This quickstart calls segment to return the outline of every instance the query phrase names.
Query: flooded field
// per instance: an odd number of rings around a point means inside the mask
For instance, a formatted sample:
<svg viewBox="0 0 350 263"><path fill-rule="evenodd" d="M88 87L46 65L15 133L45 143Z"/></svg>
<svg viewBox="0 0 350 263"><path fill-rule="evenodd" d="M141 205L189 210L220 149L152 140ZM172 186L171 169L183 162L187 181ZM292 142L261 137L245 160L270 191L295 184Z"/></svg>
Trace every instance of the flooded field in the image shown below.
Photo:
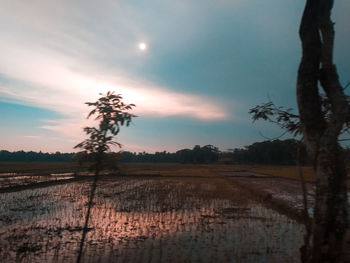
<svg viewBox="0 0 350 263"><path fill-rule="evenodd" d="M165 177L111 177L102 179L98 183L82 258L82 262L299 262L299 248L302 243L303 227L292 220L251 200L247 194L236 188L223 178L215 177L197 177L192 178L164 176ZM86 181L0 194L0 258L5 262L76 262L90 190L91 182Z"/></svg>
<svg viewBox="0 0 350 263"><path fill-rule="evenodd" d="M0 162L0 193L8 190L13 187L21 188L19 187L25 188L25 186L40 184L42 185L46 183L69 180L73 179L78 176L84 176L88 174L86 165L81 166L73 162Z"/></svg>
<svg viewBox="0 0 350 263"><path fill-rule="evenodd" d="M50 173L52 174L42 175L38 175L18 174L14 174L10 175L4 174L0 174L0 190L5 189L16 186L24 186L29 185L46 182L52 182L62 180L66 180L73 179L74 177L74 173Z"/></svg>

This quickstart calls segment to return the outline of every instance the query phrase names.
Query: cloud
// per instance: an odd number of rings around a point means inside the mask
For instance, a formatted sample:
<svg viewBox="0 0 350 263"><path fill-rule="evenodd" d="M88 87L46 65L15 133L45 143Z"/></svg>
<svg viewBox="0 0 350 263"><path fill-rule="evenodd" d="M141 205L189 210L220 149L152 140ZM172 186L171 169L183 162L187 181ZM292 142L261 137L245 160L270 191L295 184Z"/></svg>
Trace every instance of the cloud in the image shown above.
<svg viewBox="0 0 350 263"><path fill-rule="evenodd" d="M40 138L40 136L30 135L25 135L23 136L24 138L35 139Z"/></svg>
<svg viewBox="0 0 350 263"><path fill-rule="evenodd" d="M0 28L2 32L0 39L0 94L3 100L14 101L52 110L62 114L62 119L47 123L43 128L57 131L66 134L79 134L78 130L85 121L78 121L84 119L88 110L84 102L95 100L100 92L105 93L109 90L122 94L126 102L137 104L135 113L140 116L166 117L173 116L184 116L205 121L219 120L229 118L226 110L220 103L214 99L192 93L176 92L177 87L170 87L154 83L137 75L139 65L145 66L147 62L147 57L152 55L151 50L142 54L134 47L141 38L149 38L133 18L138 14L127 5L120 2L106 0L103 5L95 6L91 0L83 3L56 1L57 2L39 1L31 2L15 1L5 1L0 11Z"/></svg>

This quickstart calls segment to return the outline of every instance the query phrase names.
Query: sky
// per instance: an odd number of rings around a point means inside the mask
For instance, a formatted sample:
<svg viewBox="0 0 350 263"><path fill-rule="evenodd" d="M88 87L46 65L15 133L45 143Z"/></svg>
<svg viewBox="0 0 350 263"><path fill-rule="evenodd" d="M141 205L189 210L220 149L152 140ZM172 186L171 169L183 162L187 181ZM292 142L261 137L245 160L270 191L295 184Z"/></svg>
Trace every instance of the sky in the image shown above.
<svg viewBox="0 0 350 263"><path fill-rule="evenodd" d="M271 98L276 104L296 108L295 86L297 70L301 53L298 28L305 0L216 0L188 0L184 1L164 0L135 0L131 1L113 0L56 0L0 0L0 149L53 152L72 152L75 145L87 137L81 128L95 124L85 118L90 109L83 103L95 101L102 92L112 91L123 96L124 102L137 104L133 113L138 116L129 127L123 127L117 137L124 150L136 152L174 151L199 145L213 144L223 150L245 146L266 139L260 135L273 138L282 132L276 127L261 120L253 123L248 113L249 109ZM350 18L348 14L350 4L349 0L337 0L333 10L333 19L336 24L335 60L342 85L350 81Z"/></svg>

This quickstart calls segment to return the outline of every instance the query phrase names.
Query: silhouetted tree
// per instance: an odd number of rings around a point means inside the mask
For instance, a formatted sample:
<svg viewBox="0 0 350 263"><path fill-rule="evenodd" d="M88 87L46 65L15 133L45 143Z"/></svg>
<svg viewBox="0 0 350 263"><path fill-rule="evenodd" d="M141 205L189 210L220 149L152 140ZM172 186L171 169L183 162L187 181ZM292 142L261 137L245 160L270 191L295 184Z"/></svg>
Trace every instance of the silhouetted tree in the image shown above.
<svg viewBox="0 0 350 263"><path fill-rule="evenodd" d="M285 140L278 140L258 142L252 144L241 149L234 149L229 152L222 153L222 156L231 157L235 163L241 163L267 164L280 165L291 165L295 164L296 160L297 149L299 142L294 139L289 139ZM302 144L301 150L301 154L300 159L301 163L306 164L307 160L305 149Z"/></svg>
<svg viewBox="0 0 350 263"><path fill-rule="evenodd" d="M194 161L193 154L192 150L188 149L183 149L178 151L177 150L176 154L178 158L179 162L184 163L193 163Z"/></svg>
<svg viewBox="0 0 350 263"><path fill-rule="evenodd" d="M97 177L102 168L117 168L114 164L118 159L118 155L111 153L111 146L121 147L121 144L115 141L114 138L120 131L120 127L124 125L129 126L134 115L128 112L136 105L132 104L125 104L122 100L122 95L116 95L112 92L108 92L106 95L101 97L95 102L87 102L87 106L92 106L95 108L88 114L87 119L94 115L95 119L100 121L98 127L85 127L84 131L90 137L74 147L84 149L78 155L80 159L92 161L94 163L91 167L95 172Z"/></svg>
<svg viewBox="0 0 350 263"><path fill-rule="evenodd" d="M331 20L331 10L333 6L333 0L307 0L300 26L300 35L303 53L298 73L297 90L297 98L304 141L313 162L316 175L316 192L314 214L313 239L310 257L310 262L345 262L344 251L346 234L348 227L346 175L347 175L343 151L338 142L338 138L349 115L349 106L343 89L339 81L336 67L333 63L334 29L334 24ZM322 110L322 104L320 100L319 85L323 88L326 97L329 101L329 114L325 115Z"/></svg>
<svg viewBox="0 0 350 263"><path fill-rule="evenodd" d="M111 151L110 146L116 146L121 147L121 144L113 140L115 136L119 133L120 127L124 125L128 126L135 115L128 112L136 105L132 104L126 104L122 102L122 95L116 95L112 92L108 92L107 94L101 97L95 102L87 102L86 105L95 107L86 117L96 116L95 119L100 121L98 127L85 127L84 130L89 137L89 138L78 144L73 148L83 148L82 152L78 153L79 158L92 161L94 163L91 167L95 172L94 180L91 189L87 211L83 231L77 262L80 263L84 242L88 227L89 218L97 183L99 172L104 168L117 169L116 162L119 156L118 154L109 152Z"/></svg>
<svg viewBox="0 0 350 263"><path fill-rule="evenodd" d="M333 63L334 29L334 24L331 20L331 12L333 5L333 0L307 0L301 22L299 33L302 44L302 57L299 67L297 85L297 99L300 116L291 114L289 110L273 107L271 102L256 108L252 109L255 117L270 120L271 115L277 117L277 123L287 130L296 133L301 132L310 157L312 161L316 177L316 190L311 248L305 246L302 254L304 262L350 262L349 254L345 253L348 224L346 175L347 176L344 153L339 143L339 135L350 128L349 97L345 95L344 90L340 84L336 68ZM319 92L322 87L324 93Z"/></svg>

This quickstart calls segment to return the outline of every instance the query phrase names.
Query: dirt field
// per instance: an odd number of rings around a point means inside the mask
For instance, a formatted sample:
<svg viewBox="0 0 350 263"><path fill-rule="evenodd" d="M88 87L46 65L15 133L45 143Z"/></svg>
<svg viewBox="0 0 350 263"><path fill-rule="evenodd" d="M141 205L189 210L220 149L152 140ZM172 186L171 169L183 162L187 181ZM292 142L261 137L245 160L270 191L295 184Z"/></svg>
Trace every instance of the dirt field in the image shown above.
<svg viewBox="0 0 350 263"><path fill-rule="evenodd" d="M105 176L99 181L83 255L83 262L299 262L299 247L302 243L303 226L286 216L264 206L247 192L234 184L225 176L216 171L214 166L200 165L154 165L146 164L132 165L121 167L125 176ZM75 262L82 233L91 181L87 179L82 181L5 193L0 194L0 258L8 262Z"/></svg>

